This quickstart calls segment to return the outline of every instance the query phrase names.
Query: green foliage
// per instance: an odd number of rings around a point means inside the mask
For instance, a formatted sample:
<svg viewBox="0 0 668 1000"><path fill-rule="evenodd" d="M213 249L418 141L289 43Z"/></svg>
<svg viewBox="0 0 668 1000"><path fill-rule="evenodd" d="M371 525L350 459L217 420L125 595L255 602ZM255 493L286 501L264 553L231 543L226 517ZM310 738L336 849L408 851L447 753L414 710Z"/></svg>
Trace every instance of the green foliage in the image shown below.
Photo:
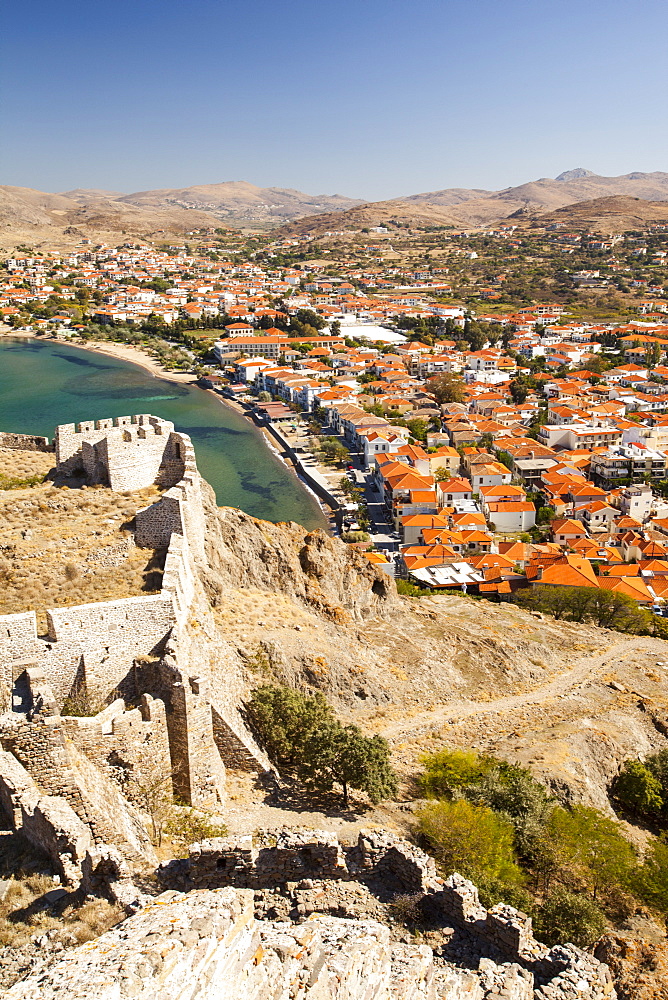
<svg viewBox="0 0 668 1000"><path fill-rule="evenodd" d="M664 807L663 791L661 783L648 767L638 761L626 761L620 771L613 784L612 793L615 799L631 812L641 815L647 814L651 815L660 813Z"/></svg>
<svg viewBox="0 0 668 1000"><path fill-rule="evenodd" d="M407 420L406 425L410 431L412 437L418 441L426 442L429 425L424 419L420 418Z"/></svg>
<svg viewBox="0 0 668 1000"><path fill-rule="evenodd" d="M448 469L444 467L438 467L434 473L434 478L436 482L444 482L450 479L452 475Z"/></svg>
<svg viewBox="0 0 668 1000"><path fill-rule="evenodd" d="M271 760L279 767L289 771L294 770L303 757L306 745L312 734L322 727L332 725L335 721L333 710L322 693L318 692L314 695L305 695L291 688L265 685L254 690L246 706L247 715L250 723Z"/></svg>
<svg viewBox="0 0 668 1000"><path fill-rule="evenodd" d="M654 840L647 852L643 863L639 870L636 886L637 891L646 902L662 911L664 915L668 913L668 844L662 841Z"/></svg>
<svg viewBox="0 0 668 1000"><path fill-rule="evenodd" d="M637 861L633 848L621 831L621 824L608 818L594 808L576 805L570 811L560 808L554 809L547 825L547 830L554 846L560 867L568 870L571 875L584 890L590 892L594 900L604 890L614 888L626 888L632 884Z"/></svg>
<svg viewBox="0 0 668 1000"><path fill-rule="evenodd" d="M297 776L312 788L329 793L336 783L341 786L343 805L347 807L349 788L365 792L374 804L396 793L398 780L390 766L390 751L388 743L378 735L366 738L357 726L342 726L322 694L306 695L287 687L265 686L254 691L246 707L249 720L271 760L280 768Z"/></svg>
<svg viewBox="0 0 668 1000"><path fill-rule="evenodd" d="M435 754L423 757L420 762L424 765L424 771L419 780L422 790L427 797L451 799L455 791L480 782L484 776L497 768L497 761L493 757L481 755L472 750L445 749Z"/></svg>
<svg viewBox="0 0 668 1000"><path fill-rule="evenodd" d="M8 477L0 474L0 490L8 490L19 489L36 486L44 482L46 478L46 474L38 474L28 477Z"/></svg>
<svg viewBox="0 0 668 1000"><path fill-rule="evenodd" d="M166 821L164 833L168 838L177 853L175 856L188 857L188 845L202 840L218 837L225 837L228 832L227 828L224 824L215 822L208 816L189 807L175 807L170 818Z"/></svg>
<svg viewBox="0 0 668 1000"><path fill-rule="evenodd" d="M455 402L463 402L465 389L466 387L464 381L457 375L450 373L446 373L428 380L425 386L426 391L432 395L439 404Z"/></svg>
<svg viewBox="0 0 668 1000"><path fill-rule="evenodd" d="M514 833L512 824L487 807L474 805L463 799L455 801L439 801L424 808L418 815L419 832L428 840L446 875L456 871L476 882L493 880L502 884L521 885L524 877L516 861L513 845Z"/></svg>
<svg viewBox="0 0 668 1000"><path fill-rule="evenodd" d="M533 921L535 933L538 939L551 946L559 943L570 942L581 948L588 948L601 936L606 926L605 916L598 906L591 900L562 886L557 886L546 898L535 914Z"/></svg>
<svg viewBox="0 0 668 1000"><path fill-rule="evenodd" d="M397 593L403 596L419 598L420 597L432 596L432 591L427 588L422 588L415 584L397 577L396 582Z"/></svg>
<svg viewBox="0 0 668 1000"><path fill-rule="evenodd" d="M636 634L651 633L654 629L653 615L638 606L635 600L625 594L594 587L559 587L538 585L527 590L520 591L515 599L520 606L549 614L558 619L566 618L576 622L591 621L598 626Z"/></svg>
<svg viewBox="0 0 668 1000"><path fill-rule="evenodd" d="M313 733L307 742L298 775L308 784L320 791L331 791L336 782L342 787L343 806L348 807L348 789L353 788L366 792L372 803L376 804L397 793L397 779L389 764L390 752L388 743L381 736L365 737L357 726L342 726L337 722Z"/></svg>
<svg viewBox="0 0 668 1000"><path fill-rule="evenodd" d="M319 450L320 455L326 462L341 465L349 458L349 450L335 437L329 437L321 438Z"/></svg>

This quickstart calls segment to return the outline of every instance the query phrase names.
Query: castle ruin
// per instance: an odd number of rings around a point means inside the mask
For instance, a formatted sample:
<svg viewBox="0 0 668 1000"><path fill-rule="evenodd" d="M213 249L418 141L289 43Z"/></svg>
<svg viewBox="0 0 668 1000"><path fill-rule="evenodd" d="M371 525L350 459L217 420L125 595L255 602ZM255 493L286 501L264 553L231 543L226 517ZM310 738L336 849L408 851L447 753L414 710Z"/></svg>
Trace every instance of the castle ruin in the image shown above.
<svg viewBox="0 0 668 1000"><path fill-rule="evenodd" d="M126 493L158 484L161 498L135 515L134 542L141 547L165 551L160 593L48 610L46 634L39 635L35 611L0 616L0 803L12 829L52 858L66 886L108 895L125 906L129 918L99 938L35 972L2 994L8 998L88 997L93 990L101 1000L135 997L139 1000L284 1000L483 1000L497 996L512 1000L604 1000L615 996L607 967L572 946L547 949L534 939L529 918L507 906L483 909L474 886L459 876L439 879L432 859L408 843L387 834L364 830L356 844L346 846L330 833L282 833L272 847L256 846L250 836L239 841L214 840L192 845L188 858L159 866L133 792L133 776L145 773L170 777L175 795L195 806L214 811L225 802L225 765L263 771L270 766L235 714L235 695L207 649L213 636L198 573L206 564L202 486L191 441L166 421L144 414L56 428L57 473ZM323 887L365 882L381 883L384 893L408 894L435 925L464 933L478 958L467 966L448 961L425 945L398 943L384 924L319 913L317 899ZM314 904L298 903L299 920L258 919L254 914L254 893L278 885L286 893L316 894ZM64 705L82 691L105 707L93 716L62 714ZM132 880L135 871L156 871L164 892L158 898L145 896ZM47 449L46 440L5 434L2 447Z"/></svg>

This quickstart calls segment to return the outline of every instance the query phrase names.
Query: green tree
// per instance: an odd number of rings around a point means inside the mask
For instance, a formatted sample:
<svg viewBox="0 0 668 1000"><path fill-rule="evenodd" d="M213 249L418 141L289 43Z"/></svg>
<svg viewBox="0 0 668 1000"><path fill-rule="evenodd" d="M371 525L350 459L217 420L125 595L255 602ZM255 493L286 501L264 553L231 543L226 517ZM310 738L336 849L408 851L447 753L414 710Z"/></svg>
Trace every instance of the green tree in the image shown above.
<svg viewBox="0 0 668 1000"><path fill-rule="evenodd" d="M521 885L524 876L516 862L513 846L514 831L510 822L484 806L476 806L463 799L451 802L443 801L428 805L418 815L419 831L430 844L446 875L456 871L476 882L499 882L512 885Z"/></svg>
<svg viewBox="0 0 668 1000"><path fill-rule="evenodd" d="M553 810L547 826L548 835L552 840L561 869L561 881L569 875L596 899L602 890L627 887L631 884L636 862L634 850L621 832L621 824L609 819L594 808L577 805L569 811L558 807Z"/></svg>
<svg viewBox="0 0 668 1000"><path fill-rule="evenodd" d="M668 844L658 840L654 840L646 853L644 861L638 872L637 890L645 901L661 910L664 914L668 913Z"/></svg>
<svg viewBox="0 0 668 1000"><path fill-rule="evenodd" d="M319 691L314 695L306 695L288 687L270 686L266 685L254 690L246 706L247 717L261 744L272 761L280 768L293 771L302 760L305 746L313 734L322 728L332 726L335 722L335 716L325 697Z"/></svg>
<svg viewBox="0 0 668 1000"><path fill-rule="evenodd" d="M632 812L642 815L655 815L660 813L664 807L663 790L661 783L648 767L639 761L626 761L622 767L612 786L612 794L615 799Z"/></svg>
<svg viewBox="0 0 668 1000"><path fill-rule="evenodd" d="M446 481L451 478L451 471L444 467L438 467L434 473L434 478L436 482L442 482Z"/></svg>
<svg viewBox="0 0 668 1000"><path fill-rule="evenodd" d="M344 727L337 723L322 727L311 735L305 746L303 759L299 769L299 776L307 783L321 791L331 791L335 784L340 784L342 791L342 805L347 808L349 802L348 793L351 788L365 792L374 805L397 792L397 778L390 766L390 745L379 735L365 737L357 726L350 725Z"/></svg>
<svg viewBox="0 0 668 1000"><path fill-rule="evenodd" d="M463 402L464 397L465 385L464 381L458 376L452 373L444 373L444 374L428 380L425 386L425 390L434 397L439 404L454 402Z"/></svg>
<svg viewBox="0 0 668 1000"><path fill-rule="evenodd" d="M416 418L405 421L407 426L410 431L411 435L415 440L425 442L427 437L428 428L428 424L423 418Z"/></svg>
<svg viewBox="0 0 668 1000"><path fill-rule="evenodd" d="M556 886L545 899L534 917L534 928L537 938L550 946L568 941L582 948L589 948L601 935L607 926L604 914L594 902L561 886Z"/></svg>

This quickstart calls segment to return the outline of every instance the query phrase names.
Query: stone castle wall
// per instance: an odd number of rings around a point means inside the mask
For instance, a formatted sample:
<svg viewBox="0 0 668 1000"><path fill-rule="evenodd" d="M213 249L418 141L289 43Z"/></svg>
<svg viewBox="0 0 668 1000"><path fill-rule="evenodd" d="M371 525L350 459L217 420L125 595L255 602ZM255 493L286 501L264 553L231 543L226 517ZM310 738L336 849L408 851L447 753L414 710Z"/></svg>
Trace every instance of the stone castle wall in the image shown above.
<svg viewBox="0 0 668 1000"><path fill-rule="evenodd" d="M494 976L502 966L489 962L489 992L465 992L462 982L456 983L452 997L491 996L538 998L544 1000L583 997L598 1000L615 996L608 968L592 956L569 944L549 949L534 938L531 918L512 907L501 903L488 910L481 905L475 885L456 873L444 880L438 876L434 860L412 844L385 831L361 830L356 845L343 845L333 832L309 831L279 832L274 846L255 846L252 835L235 839L216 838L191 845L188 860L169 862L158 869L162 883L184 891L230 887L255 890L304 881L358 881L368 877L385 885L385 889L414 897L415 904L437 925L456 927L480 942L480 953L491 951L523 975L511 975L512 985L494 983ZM476 984L486 981L484 976Z"/></svg>
<svg viewBox="0 0 668 1000"><path fill-rule="evenodd" d="M29 659L39 662L60 705L75 689L84 686L92 699L106 699L131 671L135 657L160 654L173 627L186 621L195 590L195 560L203 557L205 532L200 483L192 443L187 436L175 432L171 423L145 414L58 427L56 433L56 453L59 471L83 470L94 481L108 481L114 490L136 490L157 482L170 487L159 501L137 514L136 543L142 547L167 548L161 593L48 610L48 636L38 637L35 612L0 616L0 676L8 690L16 680L16 663Z"/></svg>
<svg viewBox="0 0 668 1000"><path fill-rule="evenodd" d="M48 453L55 451L55 446L49 442L49 438L40 436L5 432L0 432L0 448L10 450L36 451Z"/></svg>

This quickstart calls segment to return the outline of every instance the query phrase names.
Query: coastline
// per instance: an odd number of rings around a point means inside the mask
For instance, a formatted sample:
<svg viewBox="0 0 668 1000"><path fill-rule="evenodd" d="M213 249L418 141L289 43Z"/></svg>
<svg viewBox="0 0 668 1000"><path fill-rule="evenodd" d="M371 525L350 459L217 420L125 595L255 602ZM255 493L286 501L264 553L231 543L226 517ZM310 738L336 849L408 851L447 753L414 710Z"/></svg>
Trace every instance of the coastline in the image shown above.
<svg viewBox="0 0 668 1000"><path fill-rule="evenodd" d="M36 339L46 342L53 342L62 343L91 353L102 354L121 360L125 360L142 368L153 376L170 382L195 384L196 380L192 373L170 371L165 368L149 354L134 346L108 341L98 342L94 341L78 342L73 339L50 336L38 336L35 332L17 331L10 328L4 328L0 333L3 337L21 339Z"/></svg>
<svg viewBox="0 0 668 1000"><path fill-rule="evenodd" d="M197 378L192 373L167 371L150 355L134 346L112 342L102 342L90 341L79 343L69 339L50 336L39 337L32 331L17 331L0 325L0 337L23 339L37 339L45 342L60 343L94 354L101 354L136 365L155 378L174 383L197 385ZM226 398L219 393L203 386L196 386L218 400L221 404L239 415L244 416L258 433L265 446L272 452L298 481L300 485L318 504L324 516L329 521L329 530L335 534L333 510L323 501L300 475L298 470L289 456L278 449L274 440L266 429L255 424L246 408L236 401ZM316 460L316 468L322 475L324 471Z"/></svg>

